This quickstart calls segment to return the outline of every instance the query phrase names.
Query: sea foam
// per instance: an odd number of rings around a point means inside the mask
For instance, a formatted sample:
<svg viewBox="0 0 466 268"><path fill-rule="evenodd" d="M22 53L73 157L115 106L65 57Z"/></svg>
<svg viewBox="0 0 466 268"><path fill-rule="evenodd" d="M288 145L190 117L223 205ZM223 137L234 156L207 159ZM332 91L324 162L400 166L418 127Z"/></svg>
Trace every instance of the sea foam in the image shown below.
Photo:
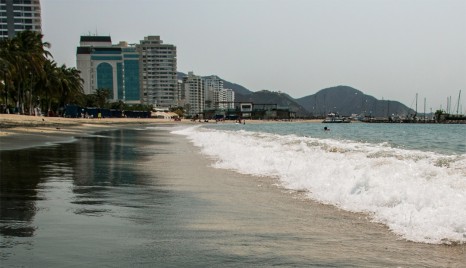
<svg viewBox="0 0 466 268"><path fill-rule="evenodd" d="M186 136L196 146L201 147L201 152L215 160L213 166L217 168L230 169L241 173L259 176L268 176L278 178L284 188L307 192L310 198L319 202L332 205L348 211L366 213L376 222L382 223L399 236L410 241L437 244L466 243L466 155L447 156L434 153L392 148L383 143L379 144L360 143L349 141L303 137L292 135L281 135L258 132L216 130L196 127L173 131Z"/></svg>

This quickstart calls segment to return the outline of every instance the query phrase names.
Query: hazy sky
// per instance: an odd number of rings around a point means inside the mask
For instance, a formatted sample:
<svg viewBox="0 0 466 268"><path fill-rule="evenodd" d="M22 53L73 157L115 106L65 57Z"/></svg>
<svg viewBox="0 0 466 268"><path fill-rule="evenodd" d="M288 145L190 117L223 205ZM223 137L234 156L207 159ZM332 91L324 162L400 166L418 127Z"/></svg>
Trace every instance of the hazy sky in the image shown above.
<svg viewBox="0 0 466 268"><path fill-rule="evenodd" d="M397 100L414 109L416 92L418 96L418 110L422 112L425 97L428 110L441 108L446 109L447 97L452 96L453 108L456 112L459 91L463 90L460 108L466 111L466 0L130 0L41 0L44 40L52 44L51 52L56 62L71 67L76 67L76 50L81 35L110 35L114 44L123 41L137 43L149 35L159 35L164 43L176 45L178 54L178 71L186 72L191 71L198 75L217 75L226 80L240 84L254 91L265 89L284 92L296 98L313 94L324 88L340 85L349 85L379 99Z"/></svg>

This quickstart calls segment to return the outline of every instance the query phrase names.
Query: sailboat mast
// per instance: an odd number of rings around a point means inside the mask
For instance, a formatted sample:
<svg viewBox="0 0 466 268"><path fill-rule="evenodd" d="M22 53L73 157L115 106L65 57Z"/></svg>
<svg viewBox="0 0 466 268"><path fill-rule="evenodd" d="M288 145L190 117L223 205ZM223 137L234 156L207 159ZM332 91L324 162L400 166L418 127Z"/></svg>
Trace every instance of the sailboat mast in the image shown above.
<svg viewBox="0 0 466 268"><path fill-rule="evenodd" d="M456 114L459 115L459 108L460 104L461 90L459 92L458 101Z"/></svg>

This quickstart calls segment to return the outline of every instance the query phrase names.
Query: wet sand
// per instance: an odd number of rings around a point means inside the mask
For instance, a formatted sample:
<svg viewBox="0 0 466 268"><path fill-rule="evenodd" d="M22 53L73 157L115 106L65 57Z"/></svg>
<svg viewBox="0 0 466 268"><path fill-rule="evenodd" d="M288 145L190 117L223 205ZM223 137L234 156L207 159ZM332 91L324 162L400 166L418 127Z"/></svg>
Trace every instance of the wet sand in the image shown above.
<svg viewBox="0 0 466 268"><path fill-rule="evenodd" d="M13 150L45 145L53 143L60 143L72 141L76 138L85 136L99 131L112 130L157 124L188 124L193 122L185 120L180 122L166 119L142 118L116 118L94 119L74 118L52 117L43 117L20 115L4 114L0 114L0 150Z"/></svg>
<svg viewBox="0 0 466 268"><path fill-rule="evenodd" d="M156 125L204 124L204 122L193 121L185 119L180 121L176 121L169 119L143 118L110 118L96 119L74 118L52 117L45 117L9 114L0 114L0 150L13 150L45 145L52 143L59 143L72 141L74 138L81 137L100 131L111 130L141 126ZM274 123L278 121L254 120L247 120L247 124L268 123ZM320 123L322 120L298 120L294 122ZM211 119L210 123L215 123ZM287 124L293 122L283 122Z"/></svg>
<svg viewBox="0 0 466 268"><path fill-rule="evenodd" d="M185 224L192 231L221 233L223 237L220 241L215 239L203 241L202 245L210 250L223 252L241 259L253 261L253 265L266 266L294 266L311 267L315 266L336 267L462 267L466 261L466 246L430 245L404 241L389 231L385 226L371 222L366 215L346 212L327 205L320 204L306 198L304 193L290 192L278 186L276 179L265 177L257 177L239 174L232 171L216 169L209 167L213 161L199 156L198 150L181 137L170 137L171 143L164 149L173 152L164 158L164 169L157 171L163 173L165 178L178 178L170 181L174 189L188 192L203 199L207 205L194 214L198 215ZM182 169L172 165L178 161L184 164Z"/></svg>

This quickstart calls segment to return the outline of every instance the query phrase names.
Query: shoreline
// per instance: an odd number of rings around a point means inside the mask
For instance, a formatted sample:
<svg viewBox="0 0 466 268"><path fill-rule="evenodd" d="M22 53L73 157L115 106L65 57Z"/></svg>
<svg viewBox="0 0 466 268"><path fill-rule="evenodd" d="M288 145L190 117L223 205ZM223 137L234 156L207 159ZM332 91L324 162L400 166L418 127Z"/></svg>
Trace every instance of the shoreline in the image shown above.
<svg viewBox="0 0 466 268"><path fill-rule="evenodd" d="M142 125L159 124L161 123L166 124L174 123L176 122L162 119L114 119L90 119L72 118L50 117L41 117L22 115L8 115L2 114L0 117L0 151L7 150L15 150L41 146L46 145L73 141L76 138L86 136L101 131L111 130L138 126Z"/></svg>
<svg viewBox="0 0 466 268"><path fill-rule="evenodd" d="M0 114L0 151L5 150L15 150L71 141L75 138L86 136L100 131L104 131L142 126L159 125L187 125L206 124L213 123L213 120L208 123L188 120L176 121L170 119L148 118L105 118L99 119L52 117L32 116L27 115L5 114ZM321 123L321 120L270 121L262 120L246 120L247 124L286 123L306 122L307 123Z"/></svg>

